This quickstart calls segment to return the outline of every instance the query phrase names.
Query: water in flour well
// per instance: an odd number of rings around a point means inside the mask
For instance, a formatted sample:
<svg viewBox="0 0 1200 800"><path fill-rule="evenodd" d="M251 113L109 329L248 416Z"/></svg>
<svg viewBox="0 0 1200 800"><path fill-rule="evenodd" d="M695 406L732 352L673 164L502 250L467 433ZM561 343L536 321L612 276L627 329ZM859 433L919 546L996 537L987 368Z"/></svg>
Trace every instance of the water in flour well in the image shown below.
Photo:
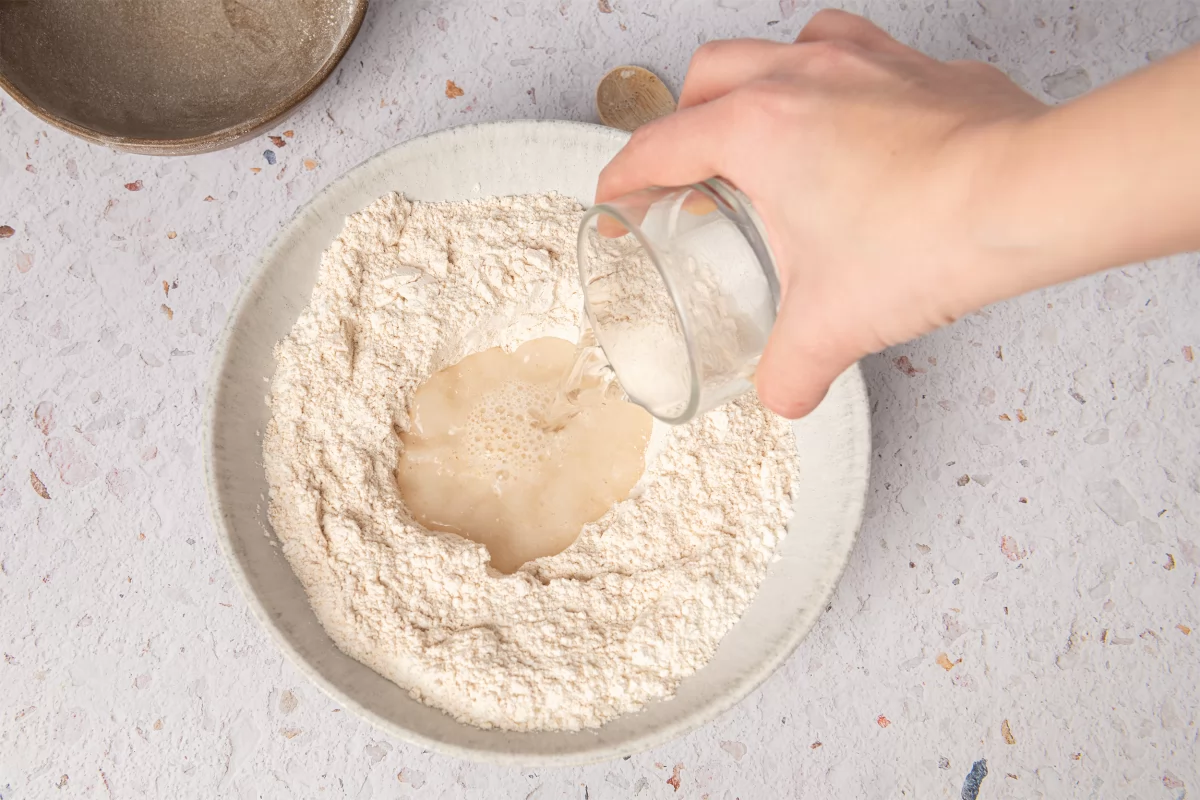
<svg viewBox="0 0 1200 800"><path fill-rule="evenodd" d="M642 474L653 418L612 389L596 353L559 338L545 337L525 343L510 354L497 347L470 356L430 377L415 393L410 411L411 426L400 436L404 446L396 473L401 496L416 521L427 529L454 533L487 546L495 569L509 574L528 561L561 552L577 538L583 525L600 518L615 503L625 499Z"/></svg>

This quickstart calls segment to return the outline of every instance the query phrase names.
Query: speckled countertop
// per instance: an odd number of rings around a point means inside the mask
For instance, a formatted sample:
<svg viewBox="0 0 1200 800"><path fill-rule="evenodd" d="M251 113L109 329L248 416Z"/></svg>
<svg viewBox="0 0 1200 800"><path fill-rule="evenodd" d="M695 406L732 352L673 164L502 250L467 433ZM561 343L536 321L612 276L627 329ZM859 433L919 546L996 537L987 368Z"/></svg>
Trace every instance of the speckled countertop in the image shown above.
<svg viewBox="0 0 1200 800"><path fill-rule="evenodd" d="M629 61L653 67L678 90L691 49L709 38L749 35L789 39L817 7L806 0L690 2L378 2L342 66L303 110L267 136L220 153L177 160L127 156L84 145L0 98L0 460L0 797L473 798L711 798L958 798L985 769L979 798L1179 798L1200 792L1200 263L1195 255L1121 270L988 309L943 332L865 361L875 430L874 467L864 530L829 611L782 670L727 715L666 747L602 766L557 770L494 768L448 759L388 738L338 708L285 664L232 585L208 520L199 453L202 396L213 344L256 253L300 204L352 165L412 135L462 123L520 117L592 119L592 89L606 68ZM1062 2L1002 0L846 2L936 57L989 59L1043 98L1063 100L1200 38L1200 12L1192 0Z"/></svg>

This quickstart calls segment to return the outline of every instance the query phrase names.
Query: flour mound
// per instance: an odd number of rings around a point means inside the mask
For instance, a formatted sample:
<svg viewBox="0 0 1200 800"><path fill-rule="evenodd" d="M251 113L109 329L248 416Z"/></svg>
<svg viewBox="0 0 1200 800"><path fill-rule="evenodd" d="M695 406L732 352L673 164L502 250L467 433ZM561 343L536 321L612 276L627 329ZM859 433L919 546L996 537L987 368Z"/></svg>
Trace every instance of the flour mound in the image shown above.
<svg viewBox="0 0 1200 800"><path fill-rule="evenodd" d="M487 347L513 348L540 335L576 338L581 306L575 262L575 235L582 211L575 201L555 195L494 198L452 203L416 203L391 193L352 217L323 257L311 302L278 348L264 448L272 525L315 613L339 648L432 706L475 726L522 731L590 728L671 695L681 680L705 664L751 600L786 529L796 477L796 448L790 426L747 396L685 426L670 429L631 497L588 526L566 552L529 563L507 577L489 569L486 548L453 535L427 531L412 521L393 478L415 388L435 372Z"/></svg>

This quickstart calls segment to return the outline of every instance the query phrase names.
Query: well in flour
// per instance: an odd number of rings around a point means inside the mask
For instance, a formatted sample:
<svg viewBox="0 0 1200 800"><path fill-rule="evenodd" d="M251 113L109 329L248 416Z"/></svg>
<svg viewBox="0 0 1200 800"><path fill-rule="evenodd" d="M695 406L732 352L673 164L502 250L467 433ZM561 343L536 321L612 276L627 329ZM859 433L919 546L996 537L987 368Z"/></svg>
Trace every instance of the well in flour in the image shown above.
<svg viewBox="0 0 1200 800"><path fill-rule="evenodd" d="M544 424L564 377L571 373L577 347L561 338L544 337L524 343L510 354L499 346L470 356L438 372L417 389L410 404L410 428L400 435L402 447L396 474L402 500L417 521L427 529L452 532L487 546L493 567L508 575L526 562L563 551L575 540L584 524L595 521L627 496L643 472L652 419L648 412L616 396L573 408L553 425Z"/></svg>
<svg viewBox="0 0 1200 800"><path fill-rule="evenodd" d="M747 396L682 427L655 433L662 440L631 495L582 528L576 541L560 553L525 563L508 576L490 567L486 546L420 525L394 480L416 390L436 372L493 347L510 351L543 335L575 340L581 303L574 260L575 235L582 209L572 200L554 195L498 198L454 203L414 203L392 193L352 217L324 255L311 302L278 348L264 448L273 528L321 623L339 648L402 687L412 696L469 724L513 730L574 730L597 725L671 695L680 681L705 664L754 596L789 519L796 472L795 446L789 425Z"/></svg>

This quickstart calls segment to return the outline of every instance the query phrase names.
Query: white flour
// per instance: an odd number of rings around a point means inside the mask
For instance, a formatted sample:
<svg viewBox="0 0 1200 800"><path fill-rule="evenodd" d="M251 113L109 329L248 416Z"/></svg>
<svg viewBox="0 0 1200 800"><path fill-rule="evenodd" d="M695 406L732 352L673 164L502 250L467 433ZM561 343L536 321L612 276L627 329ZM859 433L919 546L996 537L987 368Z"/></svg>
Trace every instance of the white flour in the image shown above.
<svg viewBox="0 0 1200 800"><path fill-rule="evenodd" d="M672 694L680 680L704 665L752 599L790 516L797 457L790 426L747 397L684 427L670 429L631 498L615 506L563 553L528 564L509 577L488 570L486 548L450 534L431 533L411 522L393 477L412 392L432 373L488 346L514 347L540 335L576 336L580 305L573 244L582 209L572 200L553 195L438 204L412 203L393 193L354 216L324 256L310 305L277 350L278 368L271 387L272 418L263 444L273 527L323 626L342 650L410 691L413 696L470 724L514 730L572 730L597 725Z"/></svg>

